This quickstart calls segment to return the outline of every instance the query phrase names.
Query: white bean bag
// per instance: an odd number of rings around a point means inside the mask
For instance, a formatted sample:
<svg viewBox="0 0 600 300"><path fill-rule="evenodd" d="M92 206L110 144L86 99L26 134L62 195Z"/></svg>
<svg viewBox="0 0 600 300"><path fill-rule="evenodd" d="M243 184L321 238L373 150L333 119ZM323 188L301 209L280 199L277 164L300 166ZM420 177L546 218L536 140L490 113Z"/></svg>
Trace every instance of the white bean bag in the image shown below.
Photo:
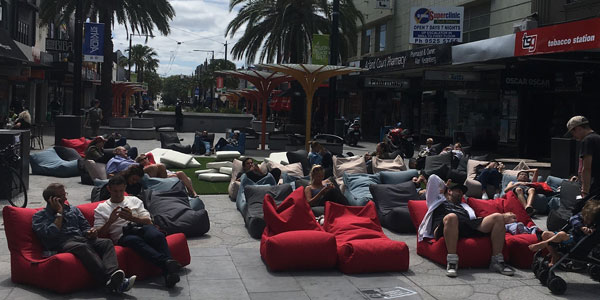
<svg viewBox="0 0 600 300"><path fill-rule="evenodd" d="M199 162L194 158L188 163L187 168L201 168L202 166L200 162Z"/></svg>
<svg viewBox="0 0 600 300"><path fill-rule="evenodd" d="M233 163L228 161L220 161L218 162L211 162L206 164L206 168L209 169L219 169L222 167L232 167L233 165Z"/></svg>
<svg viewBox="0 0 600 300"><path fill-rule="evenodd" d="M154 157L156 163L161 163L161 157L168 152L173 150L160 148L156 148L150 151L150 153L152 153Z"/></svg>
<svg viewBox="0 0 600 300"><path fill-rule="evenodd" d="M222 167L219 169L219 173L225 174L232 175L232 167Z"/></svg>
<svg viewBox="0 0 600 300"><path fill-rule="evenodd" d="M276 163L285 165L289 164L289 162L287 156L287 152L274 152L269 155L268 160L271 161L276 162Z"/></svg>
<svg viewBox="0 0 600 300"><path fill-rule="evenodd" d="M230 179L231 175L224 174L220 173L204 173L202 174L198 174L198 179L203 181L214 182L226 182L230 181Z"/></svg>
<svg viewBox="0 0 600 300"><path fill-rule="evenodd" d="M188 164L193 158L193 156L186 154L170 150L170 151L164 154L161 158L161 162L169 167L169 166L177 168L186 168Z"/></svg>
<svg viewBox="0 0 600 300"><path fill-rule="evenodd" d="M216 169L202 169L200 170L196 170L195 173L196 175L200 174L209 173L217 173L220 171Z"/></svg>
<svg viewBox="0 0 600 300"><path fill-rule="evenodd" d="M236 151L217 151L216 154L216 159L219 160L230 160L239 158L241 156L240 152Z"/></svg>

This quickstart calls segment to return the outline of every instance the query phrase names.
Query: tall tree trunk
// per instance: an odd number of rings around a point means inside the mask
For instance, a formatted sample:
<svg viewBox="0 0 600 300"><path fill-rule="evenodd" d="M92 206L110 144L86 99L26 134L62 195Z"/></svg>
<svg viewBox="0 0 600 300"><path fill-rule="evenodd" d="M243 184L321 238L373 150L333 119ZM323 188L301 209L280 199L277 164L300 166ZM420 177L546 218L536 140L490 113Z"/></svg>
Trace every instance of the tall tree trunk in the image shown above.
<svg viewBox="0 0 600 300"><path fill-rule="evenodd" d="M101 102L101 107L103 111L103 117L104 115L103 123L107 124L109 118L112 118L112 99L113 95L112 90L112 71L113 67L112 65L114 60L113 55L112 30L112 8L106 7L100 11L100 22L105 24L104 43L104 62L102 63L101 84L98 98Z"/></svg>
<svg viewBox="0 0 600 300"><path fill-rule="evenodd" d="M140 68L140 72L138 76L138 82L142 83L143 81L144 68L142 65Z"/></svg>

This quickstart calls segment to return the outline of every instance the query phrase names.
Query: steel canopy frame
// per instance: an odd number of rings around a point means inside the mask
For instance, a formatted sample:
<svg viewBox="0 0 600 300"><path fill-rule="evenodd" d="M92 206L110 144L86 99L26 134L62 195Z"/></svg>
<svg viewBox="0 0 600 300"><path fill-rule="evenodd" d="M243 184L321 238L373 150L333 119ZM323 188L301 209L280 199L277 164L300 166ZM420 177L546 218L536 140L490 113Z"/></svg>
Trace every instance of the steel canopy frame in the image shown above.
<svg viewBox="0 0 600 300"><path fill-rule="evenodd" d="M225 70L225 71L214 72L218 74L229 75L240 78L252 83L256 88L260 95L259 99L262 98L262 124L261 129L262 133L261 138L261 150L265 150L266 124L267 100L273 90L282 83L292 80L293 78L285 74L274 72L273 73L264 71L252 70Z"/></svg>
<svg viewBox="0 0 600 300"><path fill-rule="evenodd" d="M307 98L306 119L306 126L305 149L309 151L309 142L311 137L312 102L315 93L321 83L334 76L342 75L351 73L364 71L364 69L354 67L326 65L300 64L259 64L258 67L262 67L275 72L280 72L289 75L298 81L304 89Z"/></svg>

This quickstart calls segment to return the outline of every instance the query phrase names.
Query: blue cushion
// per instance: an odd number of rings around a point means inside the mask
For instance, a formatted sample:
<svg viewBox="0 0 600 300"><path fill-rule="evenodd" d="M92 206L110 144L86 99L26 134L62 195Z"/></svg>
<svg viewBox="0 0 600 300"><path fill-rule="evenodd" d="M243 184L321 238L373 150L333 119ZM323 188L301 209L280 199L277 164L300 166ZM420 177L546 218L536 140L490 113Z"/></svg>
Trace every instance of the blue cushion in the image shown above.
<svg viewBox="0 0 600 300"><path fill-rule="evenodd" d="M558 177L552 176L548 176L546 180L546 183L551 187L554 192L557 192L564 179Z"/></svg>
<svg viewBox="0 0 600 300"><path fill-rule="evenodd" d="M201 199L199 198L201 197L193 197L195 198L189 197L190 205L190 206L193 210L198 211L202 209L205 209L205 205Z"/></svg>
<svg viewBox="0 0 600 300"><path fill-rule="evenodd" d="M61 159L53 148L52 148L39 152L30 154L30 162L32 170L32 174L37 175L42 175L58 177L72 177L79 176L79 171L77 165L78 164L77 160L67 161Z"/></svg>
<svg viewBox="0 0 600 300"><path fill-rule="evenodd" d="M149 189L156 192L170 191L172 188L179 180L177 177L160 178L152 177L148 176L148 174L144 174L144 176L142 180L142 184L144 188Z"/></svg>
<svg viewBox="0 0 600 300"><path fill-rule="evenodd" d="M380 184L380 174L350 174L344 173L343 179L345 188L344 196L345 195L350 205L355 206L362 206L364 205L373 198L369 188L370 184Z"/></svg>
<svg viewBox="0 0 600 300"><path fill-rule="evenodd" d="M401 171L383 171L379 172L382 185L383 184L397 184L412 180L413 177L417 177L418 176L418 172L414 169L409 169L411 170Z"/></svg>

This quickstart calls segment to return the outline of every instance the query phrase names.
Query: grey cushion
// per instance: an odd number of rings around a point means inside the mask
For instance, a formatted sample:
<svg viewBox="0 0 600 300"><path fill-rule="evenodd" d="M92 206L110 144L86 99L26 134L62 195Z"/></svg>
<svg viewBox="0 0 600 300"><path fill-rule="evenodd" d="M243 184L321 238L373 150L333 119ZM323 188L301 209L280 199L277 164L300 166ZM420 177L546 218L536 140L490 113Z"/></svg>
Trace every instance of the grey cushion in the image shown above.
<svg viewBox="0 0 600 300"><path fill-rule="evenodd" d="M263 202L266 195L268 194L272 196L277 204L279 204L293 191L290 184L284 184L282 185L273 186L267 185L249 185L244 188L244 193L246 198L247 204L242 214L244 218L246 226L251 237L258 239L260 238L265 227L265 223L263 217Z"/></svg>
<svg viewBox="0 0 600 300"><path fill-rule="evenodd" d="M290 151L286 153L286 156L290 164L293 163L299 162L301 163L304 175L309 175L310 169L310 164L308 158L308 152L303 149L299 149L301 150L294 151Z"/></svg>
<svg viewBox="0 0 600 300"><path fill-rule="evenodd" d="M423 172L428 176L435 174L441 178L445 180L448 174L448 171L451 167L452 160L453 154L450 152L444 154L427 156L425 160L425 166Z"/></svg>
<svg viewBox="0 0 600 300"><path fill-rule="evenodd" d="M377 208L378 215L382 225L383 226L391 230L402 233L412 233L416 231L410 217L407 204L409 200L418 200L419 198L416 188L413 181L396 184L372 184L369 188Z"/></svg>
<svg viewBox="0 0 600 300"><path fill-rule="evenodd" d="M345 186L344 195L348 201L349 205L356 206L361 206L365 205L368 201L372 199L372 196L369 190L369 186L372 184L380 184L380 174L350 174L344 173L343 177L343 181Z"/></svg>
<svg viewBox="0 0 600 300"><path fill-rule="evenodd" d="M62 160L69 161L77 160L83 157L81 157L81 156L75 149L67 147L58 146L54 146L54 149L57 154Z"/></svg>
<svg viewBox="0 0 600 300"><path fill-rule="evenodd" d="M67 161L61 159L53 148L52 148L39 152L30 154L30 163L33 175L42 175L58 177L72 177L79 176L78 162L77 160Z"/></svg>
<svg viewBox="0 0 600 300"><path fill-rule="evenodd" d="M393 184L402 183L407 181L411 181L413 177L417 177L419 175L418 174L417 170L413 169L408 169L410 170L402 171L383 171L379 172L382 185L383 184Z"/></svg>

